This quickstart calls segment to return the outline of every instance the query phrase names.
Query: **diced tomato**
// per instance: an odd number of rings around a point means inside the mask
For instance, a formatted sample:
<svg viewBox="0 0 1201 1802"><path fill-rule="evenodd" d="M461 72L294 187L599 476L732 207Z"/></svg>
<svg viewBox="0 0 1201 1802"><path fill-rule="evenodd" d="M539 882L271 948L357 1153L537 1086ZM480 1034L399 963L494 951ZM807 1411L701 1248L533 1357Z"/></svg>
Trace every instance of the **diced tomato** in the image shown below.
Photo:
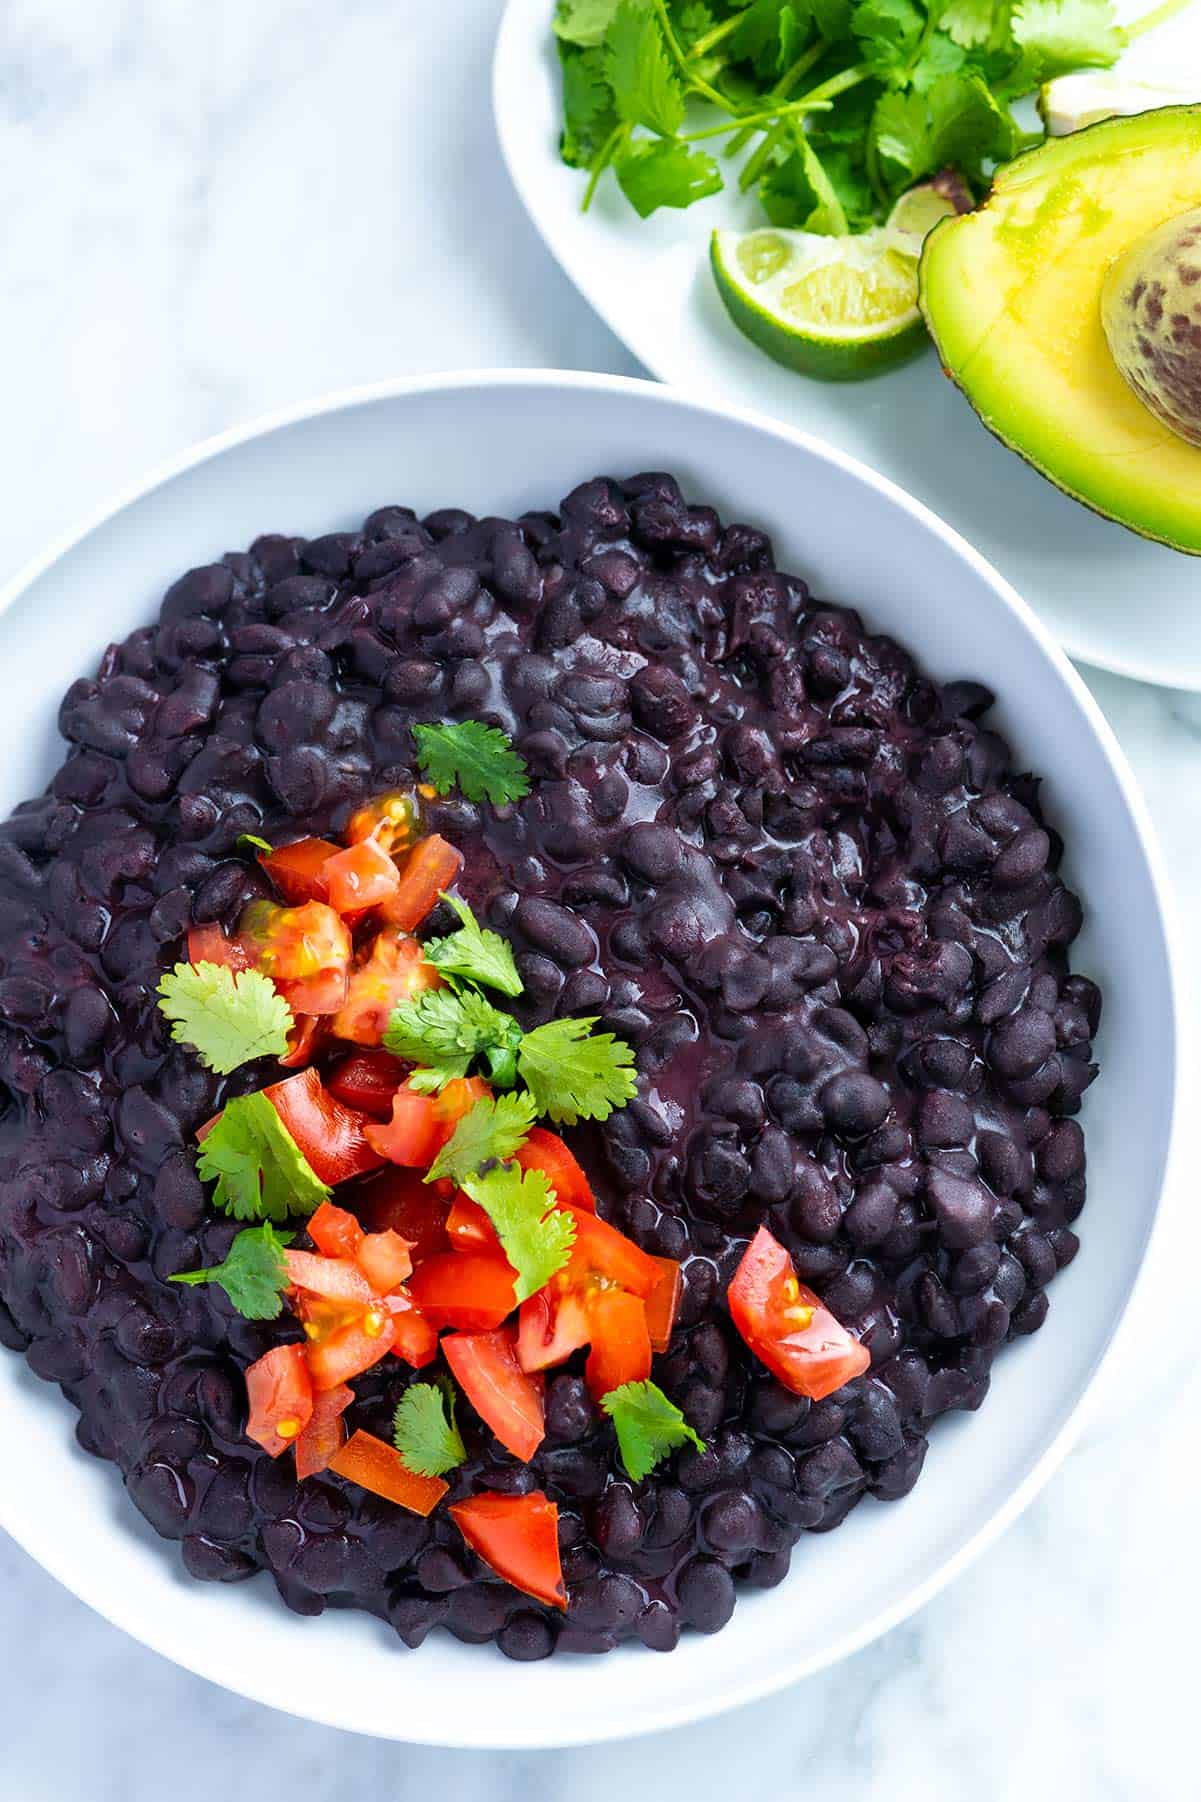
<svg viewBox="0 0 1201 1802"><path fill-rule="evenodd" d="M566 1609L567 1599L562 1574L558 1540L558 1507L539 1490L518 1496L487 1491L452 1506L449 1511L469 1545L497 1574L519 1590L549 1605Z"/></svg>
<svg viewBox="0 0 1201 1802"><path fill-rule="evenodd" d="M659 1268L662 1274L660 1280L645 1302L646 1322L652 1348L657 1353L668 1349L682 1294L682 1269L678 1261L656 1255L652 1260Z"/></svg>
<svg viewBox="0 0 1201 1802"><path fill-rule="evenodd" d="M569 1289L557 1293L552 1285L523 1301L520 1308L517 1355L522 1369L528 1373L562 1364L573 1352L590 1343L591 1329L582 1298Z"/></svg>
<svg viewBox="0 0 1201 1802"><path fill-rule="evenodd" d="M395 1447L359 1428L331 1460L330 1468L343 1478L421 1516L428 1516L447 1492L449 1486L439 1478L422 1476L409 1470L402 1462Z"/></svg>
<svg viewBox="0 0 1201 1802"><path fill-rule="evenodd" d="M398 890L400 879L395 862L374 838L367 838L335 853L326 863L323 873L328 886L329 904L342 915L364 911L384 902Z"/></svg>
<svg viewBox="0 0 1201 1802"><path fill-rule="evenodd" d="M463 854L438 835L431 835L418 841L404 861L397 892L381 906L381 917L390 924L408 931L414 931L435 906L442 891L449 889L458 877L464 863Z"/></svg>
<svg viewBox="0 0 1201 1802"><path fill-rule="evenodd" d="M727 1298L732 1320L748 1346L788 1390L820 1401L868 1369L871 1355L837 1320L814 1292L798 1281L791 1256L766 1228L761 1227L750 1243L729 1286Z"/></svg>
<svg viewBox="0 0 1201 1802"><path fill-rule="evenodd" d="M562 1138L546 1129L534 1126L525 1141L514 1154L514 1160L525 1170L535 1169L545 1175L559 1202L575 1206L595 1214L595 1201L584 1171Z"/></svg>
<svg viewBox="0 0 1201 1802"><path fill-rule="evenodd" d="M447 1215L453 1186L448 1180L426 1185L418 1171L389 1165L357 1194L367 1224L374 1230L394 1230L410 1244L413 1261L418 1264L431 1255L448 1249L446 1229Z"/></svg>
<svg viewBox="0 0 1201 1802"><path fill-rule="evenodd" d="M341 1417L354 1399L354 1391L346 1384L315 1394L312 1416L295 1443L297 1476L301 1481L326 1469L345 1441L345 1428Z"/></svg>
<svg viewBox="0 0 1201 1802"><path fill-rule="evenodd" d="M307 1230L321 1254L329 1258L355 1259L364 1236L363 1229L357 1219L351 1212L327 1201L322 1203L307 1223Z"/></svg>
<svg viewBox="0 0 1201 1802"><path fill-rule="evenodd" d="M440 973L424 960L422 945L410 935L387 927L376 936L364 961L351 968L344 1002L331 1024L335 1036L364 1046L380 1046L393 1008L421 992L444 985Z"/></svg>
<svg viewBox="0 0 1201 1802"><path fill-rule="evenodd" d="M487 1082L479 1077L452 1079L434 1099L436 1115L447 1141L451 1136L459 1121L482 1099L489 1097L492 1092Z"/></svg>
<svg viewBox="0 0 1201 1802"><path fill-rule="evenodd" d="M345 1325L310 1339L305 1351L314 1389L320 1391L332 1389L373 1366L392 1350L393 1342L392 1318L384 1302L377 1301Z"/></svg>
<svg viewBox="0 0 1201 1802"><path fill-rule="evenodd" d="M366 1129L369 1142L389 1161L406 1167L427 1169L452 1134L459 1120L482 1098L491 1092L486 1082L479 1078L453 1079L436 1097L415 1093L407 1084L394 1095L391 1120L385 1125L371 1125Z"/></svg>
<svg viewBox="0 0 1201 1802"><path fill-rule="evenodd" d="M486 1251L496 1254L500 1252L500 1243L491 1221L483 1209L462 1192L457 1192L446 1220L446 1230L452 1249L459 1251Z"/></svg>
<svg viewBox="0 0 1201 1802"><path fill-rule="evenodd" d="M436 1357L439 1345L437 1329L428 1321L413 1302L407 1290L402 1288L387 1296L384 1303L390 1314L392 1323L392 1351L415 1368L422 1368Z"/></svg>
<svg viewBox="0 0 1201 1802"><path fill-rule="evenodd" d="M629 1238L596 1215L568 1204L560 1208L575 1220L576 1232L565 1280L577 1287L583 1287L598 1278L627 1289L644 1300L651 1295L662 1274L654 1259L642 1250Z"/></svg>
<svg viewBox="0 0 1201 1802"><path fill-rule="evenodd" d="M597 1290L586 1304L592 1346L585 1366L585 1376L591 1394L597 1399L628 1382L645 1380L651 1374L652 1354L644 1303L636 1296L619 1289Z"/></svg>
<svg viewBox="0 0 1201 1802"><path fill-rule="evenodd" d="M353 1052L337 1063L327 1076L326 1086L334 1097L351 1108L381 1122L391 1116L393 1096L405 1079L407 1067L381 1048Z"/></svg>
<svg viewBox="0 0 1201 1802"><path fill-rule="evenodd" d="M357 1304L363 1308L371 1307L376 1298L374 1290L357 1264L348 1259L289 1249L282 1254L292 1286L333 1301Z"/></svg>
<svg viewBox="0 0 1201 1802"><path fill-rule="evenodd" d="M392 791L366 804L352 815L345 832L347 843L353 845L372 838L388 854L403 850L415 840L419 827L419 808L415 797L402 791Z"/></svg>
<svg viewBox="0 0 1201 1802"><path fill-rule="evenodd" d="M350 973L347 967L335 966L307 978L295 979L275 978L276 986L295 1016L310 1015L327 1020L329 1016L336 1016L344 1006L348 994Z"/></svg>
<svg viewBox="0 0 1201 1802"><path fill-rule="evenodd" d="M266 900L253 900L242 910L237 933L254 952L257 967L275 980L296 981L307 980L329 970L348 967L351 955L351 940L346 925L332 907L314 900L297 907L283 907Z"/></svg>
<svg viewBox="0 0 1201 1802"><path fill-rule="evenodd" d="M324 1088L317 1072L312 1066L263 1091L320 1181L332 1186L378 1166L384 1160L366 1139L363 1118L338 1102Z"/></svg>
<svg viewBox="0 0 1201 1802"><path fill-rule="evenodd" d="M451 1369L469 1401L497 1438L516 1457L528 1462L545 1436L543 1399L539 1387L522 1369L516 1357L516 1333L511 1327L478 1334L452 1333L443 1338L441 1345Z"/></svg>
<svg viewBox="0 0 1201 1802"><path fill-rule="evenodd" d="M324 1017L301 1014L295 1018L295 1023L288 1035L288 1050L278 1061L285 1067L300 1068L310 1063L319 1050L327 1028L327 1021Z"/></svg>
<svg viewBox="0 0 1201 1802"><path fill-rule="evenodd" d="M429 1258L417 1267L408 1289L421 1311L437 1328L451 1328L471 1333L485 1332L498 1327L515 1308L514 1271L504 1257L482 1253L445 1253Z"/></svg>
<svg viewBox="0 0 1201 1802"><path fill-rule="evenodd" d="M274 1347L247 1368L246 1381L249 1406L246 1434L273 1457L277 1457L298 1439L311 1418L314 1407L313 1387L304 1345L290 1344Z"/></svg>
<svg viewBox="0 0 1201 1802"><path fill-rule="evenodd" d="M386 1295L408 1279L412 1272L411 1248L408 1242L392 1229L365 1234L357 1254L358 1265L376 1294Z"/></svg>
<svg viewBox="0 0 1201 1802"><path fill-rule="evenodd" d="M285 900L294 905L301 905L309 901L327 901L328 887L323 869L328 859L338 853L340 846L325 840L309 837L285 846L277 847L270 853L260 855L259 862Z"/></svg>
<svg viewBox="0 0 1201 1802"><path fill-rule="evenodd" d="M189 963L209 962L240 971L254 967L255 960L252 951L238 938L229 938L216 922L190 928L187 937Z"/></svg>

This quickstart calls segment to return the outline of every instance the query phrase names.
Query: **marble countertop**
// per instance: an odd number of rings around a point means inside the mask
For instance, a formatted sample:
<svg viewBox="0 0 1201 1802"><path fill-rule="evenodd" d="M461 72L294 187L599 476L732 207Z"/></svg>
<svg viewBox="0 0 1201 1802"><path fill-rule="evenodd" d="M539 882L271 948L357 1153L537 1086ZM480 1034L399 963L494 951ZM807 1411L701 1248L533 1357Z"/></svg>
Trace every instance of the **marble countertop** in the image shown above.
<svg viewBox="0 0 1201 1802"><path fill-rule="evenodd" d="M482 364L638 370L551 262L509 188L493 138L486 82L499 0L208 0L9 1L0 14L0 211L6 226L0 293L5 407L0 579L113 492L204 435L322 391L396 374ZM438 1795L448 1802L601 1802L615 1794L673 1799L723 1790L848 1802L885 1795L901 1802L1177 1802L1196 1783L1193 1676L1201 1587L1195 1518L1201 1471L1201 1378L1193 1359L1198 1217L1181 1159L1169 1184L1169 1220L1125 1332L1127 1352L1095 1397L1080 1447L1025 1516L937 1601L874 1646L809 1683L708 1725L601 1749L544 1755L443 1753L357 1738L281 1717L182 1673L93 1616L0 1534L0 1802L208 1802L237 1788L329 1802ZM1145 786L1186 920L1201 899L1201 699L1085 672ZM1201 974L1191 956L1184 975L1194 995Z"/></svg>

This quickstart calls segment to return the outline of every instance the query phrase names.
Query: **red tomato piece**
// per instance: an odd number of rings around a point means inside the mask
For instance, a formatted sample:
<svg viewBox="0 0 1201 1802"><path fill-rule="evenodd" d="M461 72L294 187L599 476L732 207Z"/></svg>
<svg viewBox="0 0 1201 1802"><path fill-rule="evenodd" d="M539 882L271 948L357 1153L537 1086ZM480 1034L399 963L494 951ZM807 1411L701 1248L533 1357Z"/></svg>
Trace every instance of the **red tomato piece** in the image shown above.
<svg viewBox="0 0 1201 1802"><path fill-rule="evenodd" d="M398 1090L393 1097L391 1119L385 1124L368 1124L364 1129L368 1142L382 1158L407 1168L428 1169L447 1138L437 1114L433 1097L414 1092L406 1085Z"/></svg>
<svg viewBox="0 0 1201 1802"><path fill-rule="evenodd" d="M356 1304L361 1308L369 1308L376 1299L374 1290L357 1264L349 1259L289 1249L283 1255L290 1281L293 1287L332 1301Z"/></svg>
<svg viewBox="0 0 1201 1802"><path fill-rule="evenodd" d="M267 900L253 900L243 909L237 932L254 954L257 967L275 980L304 981L332 969L349 967L352 940L345 924L331 906L313 900L298 907L281 907Z"/></svg>
<svg viewBox="0 0 1201 1802"><path fill-rule="evenodd" d="M358 1197L367 1224L375 1231L394 1230L409 1243L414 1264L418 1264L431 1255L448 1250L446 1223L453 1186L448 1180L427 1185L416 1170L388 1166L360 1191Z"/></svg>
<svg viewBox="0 0 1201 1802"><path fill-rule="evenodd" d="M401 1288L386 1297L384 1304L390 1313L392 1324L392 1351L415 1368L422 1368L436 1357L439 1345L437 1329L428 1321L413 1302L407 1290Z"/></svg>
<svg viewBox="0 0 1201 1802"><path fill-rule="evenodd" d="M347 1210L337 1206L331 1202L323 1202L308 1221L307 1230L319 1253L326 1257L354 1260L364 1237L363 1229L355 1216Z"/></svg>
<svg viewBox="0 0 1201 1802"><path fill-rule="evenodd" d="M333 1389L377 1363L392 1350L393 1334L391 1317L384 1303L378 1301L345 1324L311 1338L305 1350L313 1387L317 1392ZM314 1323L306 1321L306 1334Z"/></svg>
<svg viewBox="0 0 1201 1802"><path fill-rule="evenodd" d="M618 1289L596 1291L589 1299L586 1310L591 1337L591 1349L585 1366L585 1377L591 1394L597 1399L628 1382L645 1380L651 1374L652 1354L644 1303L636 1296Z"/></svg>
<svg viewBox="0 0 1201 1802"><path fill-rule="evenodd" d="M583 1169L562 1138L546 1129L534 1126L526 1140L514 1154L514 1160L524 1170L535 1169L545 1175L559 1203L572 1205L595 1214L595 1200Z"/></svg>
<svg viewBox="0 0 1201 1802"><path fill-rule="evenodd" d="M415 796L401 791L392 791L366 804L352 815L345 832L347 843L353 845L372 838L389 854L403 850L413 842L419 829L419 810Z"/></svg>
<svg viewBox="0 0 1201 1802"><path fill-rule="evenodd" d="M386 927L373 941L366 959L351 969L345 999L331 1025L335 1036L364 1046L379 1046L394 1007L426 990L443 986L443 979L435 968L424 961L422 945L408 934Z"/></svg>
<svg viewBox="0 0 1201 1802"><path fill-rule="evenodd" d="M394 1447L359 1428L331 1460L329 1467L345 1479L421 1516L428 1516L447 1492L448 1486L442 1479L417 1475L404 1465Z"/></svg>
<svg viewBox="0 0 1201 1802"><path fill-rule="evenodd" d="M326 901L329 897L324 872L325 863L340 850L336 844L318 838L308 837L259 856L259 863L286 901L297 906L310 901Z"/></svg>
<svg viewBox="0 0 1201 1802"><path fill-rule="evenodd" d="M394 926L411 932L423 921L436 904L441 892L450 888L458 877L464 862L463 854L437 834L419 840L402 864L398 891L381 906L381 917Z"/></svg>
<svg viewBox="0 0 1201 1802"><path fill-rule="evenodd" d="M204 961L228 967L236 972L254 967L255 960L251 950L237 938L229 938L217 923L191 927L187 935L188 959L194 965Z"/></svg>
<svg viewBox="0 0 1201 1802"><path fill-rule="evenodd" d="M573 1352L590 1343L591 1329L582 1298L569 1289L555 1292L552 1285L528 1298L520 1305L517 1354L522 1369L528 1373L562 1364Z"/></svg>
<svg viewBox="0 0 1201 1802"><path fill-rule="evenodd" d="M518 1497L487 1491L452 1506L449 1510L468 1544L493 1571L517 1589L549 1605L566 1610L567 1600L562 1574L558 1540L558 1507L538 1490Z"/></svg>
<svg viewBox="0 0 1201 1802"><path fill-rule="evenodd" d="M500 1254L500 1243L491 1221L483 1209L462 1192L457 1192L446 1220L446 1230L452 1249L459 1251L485 1251Z"/></svg>
<svg viewBox="0 0 1201 1802"><path fill-rule="evenodd" d="M478 1334L450 1333L440 1343L450 1368L471 1404L505 1448L522 1461L529 1461L546 1435L542 1392L522 1369L516 1356L516 1333L511 1327Z"/></svg>
<svg viewBox="0 0 1201 1802"><path fill-rule="evenodd" d="M628 1290L643 1299L648 1298L659 1282L662 1274L654 1259L642 1250L628 1237L596 1215L574 1206L561 1204L561 1210L571 1215L576 1225L576 1235L566 1273L566 1280L575 1287L586 1287L598 1278Z"/></svg>
<svg viewBox="0 0 1201 1802"><path fill-rule="evenodd" d="M384 1160L367 1140L362 1117L339 1103L324 1089L317 1071L311 1066L277 1084L267 1087L263 1092L320 1181L332 1186L376 1167Z"/></svg>
<svg viewBox="0 0 1201 1802"><path fill-rule="evenodd" d="M273 1457L277 1457L298 1439L312 1416L314 1405L313 1388L304 1345L291 1344L274 1347L247 1368L246 1380L249 1408L246 1434Z"/></svg>
<svg viewBox="0 0 1201 1802"><path fill-rule="evenodd" d="M411 1248L408 1242L392 1229L364 1235L357 1254L358 1265L377 1295L386 1295L408 1279L412 1272Z"/></svg>
<svg viewBox="0 0 1201 1802"><path fill-rule="evenodd" d="M479 1077L452 1079L434 1099L436 1115L447 1141L451 1136L458 1122L475 1106L476 1102L491 1095L491 1090L487 1082Z"/></svg>
<svg viewBox="0 0 1201 1802"><path fill-rule="evenodd" d="M281 1065L291 1068L301 1068L309 1064L319 1051L326 1032L327 1022L323 1017L302 1014L295 1017L295 1023L288 1035L288 1050L279 1060Z"/></svg>
<svg viewBox="0 0 1201 1802"><path fill-rule="evenodd" d="M682 1269L679 1261L655 1255L652 1260L662 1273L659 1281L645 1302L646 1322L652 1348L655 1352L662 1352L668 1349L682 1294Z"/></svg>
<svg viewBox="0 0 1201 1802"><path fill-rule="evenodd" d="M349 970L345 967L335 966L307 978L295 979L275 978L276 987L296 1016L311 1015L327 1020L329 1016L336 1016L345 1004L349 986Z"/></svg>
<svg viewBox="0 0 1201 1802"><path fill-rule="evenodd" d="M870 1354L837 1320L814 1292L798 1281L791 1256L766 1228L761 1227L750 1243L729 1286L727 1300L732 1319L747 1345L788 1390L819 1401L860 1375L870 1366Z"/></svg>
<svg viewBox="0 0 1201 1802"><path fill-rule="evenodd" d="M326 1080L327 1089L335 1098L351 1108L382 1122L391 1116L393 1095L405 1080L407 1067L381 1048L353 1052L338 1062L329 1073Z"/></svg>
<svg viewBox="0 0 1201 1802"><path fill-rule="evenodd" d="M414 1273L408 1288L418 1307L437 1328L451 1328L471 1333L497 1328L516 1307L513 1269L501 1255L481 1253L444 1253L425 1260Z"/></svg>
<svg viewBox="0 0 1201 1802"><path fill-rule="evenodd" d="M346 1384L315 1395L311 1418L296 1441L296 1470L301 1481L326 1469L345 1441L345 1428L341 1417L354 1399L354 1391Z"/></svg>
<svg viewBox="0 0 1201 1802"><path fill-rule="evenodd" d="M333 854L325 864L323 874L327 883L329 903L340 915L353 914L367 910L387 900L399 887L400 878L395 862L374 838L367 838Z"/></svg>

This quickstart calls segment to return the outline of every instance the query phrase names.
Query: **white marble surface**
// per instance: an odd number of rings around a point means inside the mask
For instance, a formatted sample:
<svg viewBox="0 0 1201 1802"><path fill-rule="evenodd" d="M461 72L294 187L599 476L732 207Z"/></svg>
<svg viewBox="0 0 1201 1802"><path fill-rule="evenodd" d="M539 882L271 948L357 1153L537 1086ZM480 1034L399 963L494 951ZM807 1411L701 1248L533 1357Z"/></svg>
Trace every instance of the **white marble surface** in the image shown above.
<svg viewBox="0 0 1201 1802"><path fill-rule="evenodd" d="M0 12L0 366L4 399L0 579L109 494L201 436L320 391L398 373L474 364L549 364L634 372L634 365L551 264L506 184L493 141L486 91L497 0L189 0L7 0ZM1027 1515L939 1600L873 1648L800 1688L706 1726L596 1751L531 1756L450 1754L367 1741L280 1717L181 1673L97 1619L0 1537L0 1802L207 1802L238 1789L330 1802L437 1796L448 1802L564 1802L727 1793L861 1802L1176 1802L1197 1792L1193 1679L1201 1598L1196 1499L1201 1480L1201 1380L1194 1363L1196 1301L1187 1265L1201 1238L1190 1171L1172 1181L1168 1228L1081 1446ZM1201 701L1089 675L1147 790L1187 921L1201 899ZM4 1481L20 1481L19 1458L9 1456Z"/></svg>

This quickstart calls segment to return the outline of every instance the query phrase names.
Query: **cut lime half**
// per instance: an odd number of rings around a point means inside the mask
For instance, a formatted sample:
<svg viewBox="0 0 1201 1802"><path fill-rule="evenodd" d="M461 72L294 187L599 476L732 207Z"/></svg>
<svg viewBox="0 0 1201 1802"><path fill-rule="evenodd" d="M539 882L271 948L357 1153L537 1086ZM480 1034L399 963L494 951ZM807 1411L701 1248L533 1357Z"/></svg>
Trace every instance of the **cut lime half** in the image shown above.
<svg viewBox="0 0 1201 1802"><path fill-rule="evenodd" d="M901 196L887 224L852 236L830 237L792 229L766 228L745 233L715 230L711 240L711 264L718 291L731 318L751 341L785 367L830 380L856 380L905 360L922 346L926 334L917 303L917 268L923 236L940 219L954 211L953 205L927 185Z"/></svg>

